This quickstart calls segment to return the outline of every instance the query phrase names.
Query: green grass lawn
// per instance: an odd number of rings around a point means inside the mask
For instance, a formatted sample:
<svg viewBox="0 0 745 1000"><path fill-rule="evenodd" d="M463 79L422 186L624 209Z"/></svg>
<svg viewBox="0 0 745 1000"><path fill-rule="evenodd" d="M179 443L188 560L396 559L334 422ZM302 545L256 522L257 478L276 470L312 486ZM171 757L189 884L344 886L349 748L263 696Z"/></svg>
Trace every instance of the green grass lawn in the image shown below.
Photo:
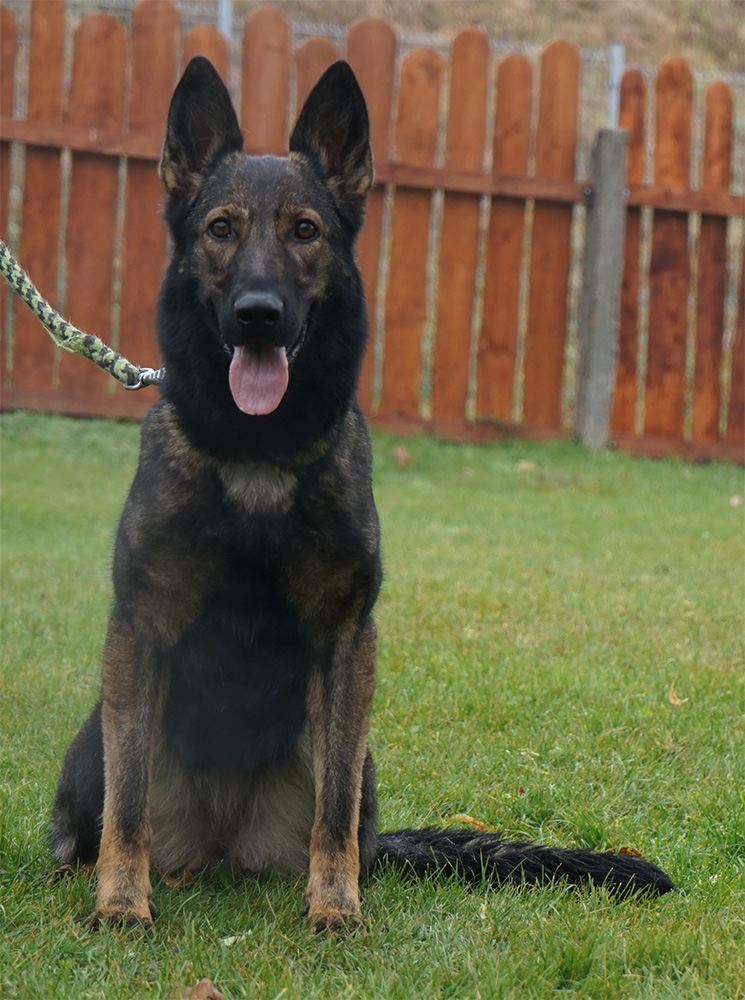
<svg viewBox="0 0 745 1000"><path fill-rule="evenodd" d="M513 838L533 838L548 844L636 848L669 871L681 890L661 899L614 902L603 892L468 888L456 880L420 883L391 872L378 873L363 886L368 931L345 941L309 937L300 914L303 880L204 873L184 890L154 882L159 914L155 932L86 933L95 887L83 879L49 886L45 829L63 752L97 695L99 659L110 596L109 573L114 526L138 456L137 426L16 414L2 419L2 684L0 765L0 996L37 1000L59 997L123 1000L179 996L204 975L234 998L537 998L745 998L745 677L743 641L743 509L730 501L744 492L741 469L639 460L615 453L591 454L569 443L453 446L422 438L404 442L412 461L401 467L393 451L399 440L376 433L376 491L383 527L386 579L378 611L381 640L372 740L378 766L383 827L447 823L464 813Z"/></svg>

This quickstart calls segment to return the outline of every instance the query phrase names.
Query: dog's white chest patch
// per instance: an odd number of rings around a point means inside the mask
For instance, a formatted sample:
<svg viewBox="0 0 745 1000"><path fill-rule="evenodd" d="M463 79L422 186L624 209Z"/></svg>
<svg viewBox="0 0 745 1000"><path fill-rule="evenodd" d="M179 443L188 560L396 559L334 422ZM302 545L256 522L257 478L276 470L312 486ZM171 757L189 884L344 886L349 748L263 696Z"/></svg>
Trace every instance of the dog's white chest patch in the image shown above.
<svg viewBox="0 0 745 1000"><path fill-rule="evenodd" d="M247 462L224 465L220 471L220 477L229 497L249 513L287 512L291 507L297 482L296 475L266 462Z"/></svg>

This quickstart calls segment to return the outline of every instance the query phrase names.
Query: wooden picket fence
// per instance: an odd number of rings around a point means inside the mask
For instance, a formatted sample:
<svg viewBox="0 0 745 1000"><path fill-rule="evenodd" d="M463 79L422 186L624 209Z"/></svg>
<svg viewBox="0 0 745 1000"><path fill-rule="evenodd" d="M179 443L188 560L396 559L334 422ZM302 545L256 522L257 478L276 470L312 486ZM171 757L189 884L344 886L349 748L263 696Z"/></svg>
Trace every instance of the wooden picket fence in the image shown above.
<svg viewBox="0 0 745 1000"><path fill-rule="evenodd" d="M393 27L379 19L361 20L348 29L344 50L321 36L293 47L291 26L281 11L267 6L247 15L240 45L239 110L249 152L283 153L294 113L326 66L343 55L355 69L369 105L377 180L358 250L374 330L359 391L368 416L406 431L428 428L458 439L487 439L502 434L569 435L576 366L569 330L579 250L575 247L578 210L592 195L575 171L582 58L575 46L560 40L544 49L538 66L521 54L495 61L487 38L479 29L463 30L452 42L448 60L430 47L402 53ZM75 30L69 90L64 87L67 4L31 0L26 117L12 115L20 43L13 11L0 5L0 234L17 233L14 249L40 289L80 327L100 336L137 364L158 365L153 313L167 251L157 167L170 95L181 68L197 52L207 55L227 79L230 52L227 40L211 25L182 32L179 12L172 0L144 0L133 9L129 31L118 17L98 12L82 19ZM745 198L732 194L733 92L722 82L708 87L700 188L691 190L693 80L685 60L671 56L660 67L653 94L646 92L642 74L630 69L622 79L621 124L630 131L628 216L612 431L620 447L641 451L741 460L745 431L744 278L727 283L741 251ZM153 401L155 389L129 394L83 359L58 352L29 311L0 288L2 406L81 414L140 418ZM646 176L651 137L644 133L649 100L655 100L653 183ZM25 149L17 196L11 199L12 143ZM651 253L643 251L646 231L651 233Z"/></svg>

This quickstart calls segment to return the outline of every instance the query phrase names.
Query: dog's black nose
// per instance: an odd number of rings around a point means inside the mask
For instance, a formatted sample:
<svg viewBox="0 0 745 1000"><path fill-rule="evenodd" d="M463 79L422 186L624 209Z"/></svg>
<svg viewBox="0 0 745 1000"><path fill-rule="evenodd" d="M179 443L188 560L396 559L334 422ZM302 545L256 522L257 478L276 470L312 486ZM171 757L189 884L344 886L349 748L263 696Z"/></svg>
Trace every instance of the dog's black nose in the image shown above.
<svg viewBox="0 0 745 1000"><path fill-rule="evenodd" d="M239 296L234 302L234 313L237 320L248 332L259 334L268 332L280 322L283 312L283 304L279 297L269 292L246 292Z"/></svg>

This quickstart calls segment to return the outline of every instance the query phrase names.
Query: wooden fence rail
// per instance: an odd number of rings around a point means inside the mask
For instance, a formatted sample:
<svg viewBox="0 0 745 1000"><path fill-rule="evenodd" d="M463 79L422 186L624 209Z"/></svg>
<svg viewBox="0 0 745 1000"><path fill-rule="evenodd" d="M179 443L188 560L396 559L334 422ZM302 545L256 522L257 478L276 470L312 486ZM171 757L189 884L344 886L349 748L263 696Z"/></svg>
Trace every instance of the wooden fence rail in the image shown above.
<svg viewBox="0 0 745 1000"><path fill-rule="evenodd" d="M517 54L495 61L486 35L472 27L455 36L448 57L425 47L403 54L390 24L369 18L350 26L343 48L322 37L293 46L291 26L282 12L270 7L253 10L245 19L238 67L218 29L204 24L183 33L178 9L171 0L144 0L133 9L129 31L114 14L90 14L74 30L69 87L65 88L66 3L31 0L27 75L21 81L17 24L11 9L0 6L0 230L43 293L80 327L96 333L135 363L157 365L153 312L167 251L157 170L169 98L184 63L202 52L232 81L248 151L282 153L293 115L323 70L341 55L351 61L369 104L377 179L358 250L374 330L360 385L360 400L369 417L405 429L430 428L458 438L485 439L502 434L569 435L577 376L574 324L584 211L592 192L575 171L582 63L578 49L564 40L548 45L537 62ZM673 56L662 63L652 94L639 71L623 76L620 124L629 131L627 176L629 189L612 432L621 448L741 460L745 435L745 380L742 251L745 198L732 192L733 97L727 84L714 83L707 90L700 188L691 187L693 80L685 60ZM32 315L0 288L2 406L139 418L153 401L153 390L129 395L83 359L60 355ZM14 115L14 94L27 92L26 115ZM654 101L655 141L646 132L648 101ZM648 157L653 146L652 184L647 184Z"/></svg>

